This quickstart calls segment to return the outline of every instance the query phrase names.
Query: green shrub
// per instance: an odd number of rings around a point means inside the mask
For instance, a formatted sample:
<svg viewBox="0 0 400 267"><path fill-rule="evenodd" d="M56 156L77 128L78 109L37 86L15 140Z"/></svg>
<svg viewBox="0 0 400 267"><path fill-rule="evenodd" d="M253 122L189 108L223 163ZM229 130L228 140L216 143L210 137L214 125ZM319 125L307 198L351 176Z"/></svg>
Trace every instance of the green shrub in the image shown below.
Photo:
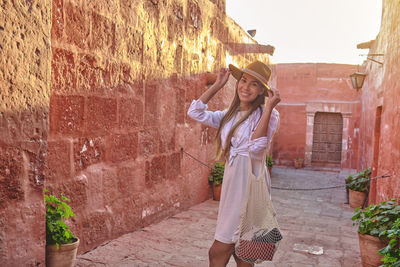
<svg viewBox="0 0 400 267"><path fill-rule="evenodd" d="M382 240L387 239L387 231L391 229L393 225L400 216L400 206L397 199L392 199L389 201L384 201L375 205L376 204L370 204L364 211L360 208L355 209L355 215L351 218L354 222L353 225L358 225L358 232L361 234L366 234L378 237Z"/></svg>
<svg viewBox="0 0 400 267"><path fill-rule="evenodd" d="M368 168L354 175L351 175L346 178L346 188L355 191L367 193L369 191L371 174L371 170L372 169Z"/></svg>
<svg viewBox="0 0 400 267"><path fill-rule="evenodd" d="M224 173L225 163L221 163L217 162L214 165L214 169L212 170L210 175L209 175L208 179L210 183L215 183L215 185L219 185L222 184L223 178Z"/></svg>
<svg viewBox="0 0 400 267"><path fill-rule="evenodd" d="M386 235L389 240L389 242L387 246L379 251L378 253L383 256L384 256L382 260L384 262L383 267L400 267L400 250L399 246L400 232L400 218L396 218L398 219L395 221L390 229L383 232L382 235Z"/></svg>
<svg viewBox="0 0 400 267"><path fill-rule="evenodd" d="M266 157L266 163L267 167L272 167L274 166L274 162L273 161L272 156L268 155Z"/></svg>
<svg viewBox="0 0 400 267"><path fill-rule="evenodd" d="M61 194L61 200L55 196L48 194L48 190L45 189L45 193L44 197L46 208L46 244L51 245L55 244L58 250L60 244L67 244L72 243L77 239L72 233L69 227L64 223L69 218L75 216L70 207L66 202L70 200Z"/></svg>

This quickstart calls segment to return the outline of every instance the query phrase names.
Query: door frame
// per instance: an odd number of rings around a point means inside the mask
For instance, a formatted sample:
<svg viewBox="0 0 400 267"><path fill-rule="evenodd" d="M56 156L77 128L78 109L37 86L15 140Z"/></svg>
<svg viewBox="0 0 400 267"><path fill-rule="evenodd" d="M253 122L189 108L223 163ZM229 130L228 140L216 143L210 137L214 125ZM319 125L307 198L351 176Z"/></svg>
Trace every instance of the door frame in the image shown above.
<svg viewBox="0 0 400 267"><path fill-rule="evenodd" d="M334 115L340 117L340 133L338 130L337 134L340 134L341 140L337 142L340 143L340 151L340 160L335 162L331 161L321 161L313 159L313 154L312 157L311 162L313 166L316 165L322 165L320 166L329 165L341 167L340 166L342 150L341 147L342 143L343 125L343 118L341 113L323 112L316 112L314 116L314 123L313 136L316 132L315 125L315 119L319 113L320 117L326 116L330 116ZM313 139L312 151L314 151L315 150L314 145L316 145L316 143L322 143L317 141L315 142ZM325 153L329 153L329 150L327 145ZM329 131L326 132L327 137L327 139L330 133ZM326 114L332 114L330 115L324 115Z"/></svg>
<svg viewBox="0 0 400 267"><path fill-rule="evenodd" d="M361 101L311 101L306 103L306 114L307 118L306 123L306 141L305 158L304 162L305 166L312 166L312 150L313 142L314 120L315 114L318 112L341 113L343 120L342 145L340 168L348 161L347 157L348 143L351 143L352 139L351 135L349 133L350 120L352 116L354 106L359 104ZM351 163L347 164L351 166Z"/></svg>

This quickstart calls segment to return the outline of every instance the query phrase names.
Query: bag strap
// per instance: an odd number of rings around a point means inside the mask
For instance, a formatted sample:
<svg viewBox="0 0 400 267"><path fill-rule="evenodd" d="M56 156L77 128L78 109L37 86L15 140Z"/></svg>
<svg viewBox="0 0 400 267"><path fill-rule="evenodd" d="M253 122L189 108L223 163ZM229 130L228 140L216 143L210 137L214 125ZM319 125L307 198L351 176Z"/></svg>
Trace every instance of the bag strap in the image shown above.
<svg viewBox="0 0 400 267"><path fill-rule="evenodd" d="M253 170L252 162L251 158L250 149L248 149L248 178L251 175L255 176L258 179L261 177L262 178L264 178L266 174L265 171L265 166L262 166L261 174L258 176L256 176L254 175Z"/></svg>

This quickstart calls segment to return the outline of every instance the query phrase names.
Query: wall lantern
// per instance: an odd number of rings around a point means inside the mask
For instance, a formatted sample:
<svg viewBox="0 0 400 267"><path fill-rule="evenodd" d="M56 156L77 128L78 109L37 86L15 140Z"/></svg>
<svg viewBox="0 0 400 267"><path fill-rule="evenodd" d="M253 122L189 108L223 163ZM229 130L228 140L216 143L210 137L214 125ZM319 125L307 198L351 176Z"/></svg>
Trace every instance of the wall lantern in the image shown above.
<svg viewBox="0 0 400 267"><path fill-rule="evenodd" d="M365 73L356 72L350 75L350 76L352 83L353 88L357 90L361 89L363 85L366 75Z"/></svg>

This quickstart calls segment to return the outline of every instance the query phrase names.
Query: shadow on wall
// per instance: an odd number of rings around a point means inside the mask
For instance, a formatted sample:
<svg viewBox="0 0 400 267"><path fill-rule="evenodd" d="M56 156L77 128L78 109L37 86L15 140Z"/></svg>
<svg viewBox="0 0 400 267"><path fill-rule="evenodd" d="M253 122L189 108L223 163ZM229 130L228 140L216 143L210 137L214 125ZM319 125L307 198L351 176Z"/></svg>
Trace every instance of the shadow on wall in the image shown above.
<svg viewBox="0 0 400 267"><path fill-rule="evenodd" d="M1 135L0 150L0 262L16 262L35 265L44 257L45 233L44 225L45 217L43 198L43 186L45 178L45 173L48 125L48 107L37 107L30 110L22 110L18 112L2 112L0 119L0 131ZM22 250L20 240L35 240L36 245ZM42 257L32 258L31 255L42 255Z"/></svg>
<svg viewBox="0 0 400 267"><path fill-rule="evenodd" d="M97 92L67 94L63 91L54 90L50 100L50 132L48 140L47 160L48 166L45 185L52 193L58 194L62 192L71 199L71 206L78 216L74 219L73 232L81 238L80 252L86 251L108 240L157 221L209 198L208 169L195 164L181 153L181 147L209 163L213 160L213 139L215 131L199 124L187 117L186 112L192 100L198 98L209 83L215 82L215 75L206 73L187 77L179 77L175 74L171 78L139 82L126 82L107 89L100 88ZM222 90L210 106L227 106L233 92L230 87Z"/></svg>
<svg viewBox="0 0 400 267"><path fill-rule="evenodd" d="M41 108L12 114L2 113L1 121L0 180L0 238L8 242L0 247L1 259L22 259L30 255L42 255L45 242L43 190L44 186L55 194L63 193L71 199L71 206L78 216L72 221L72 229L81 240L80 252L86 251L112 238L150 224L209 198L208 176L209 170L193 164L191 160L182 156L181 146L211 164L213 152L212 141L215 131L192 121L185 115L191 101L199 96L207 84L215 81L215 76L206 73L184 78L175 75L167 79L147 81L140 83L124 83L109 89L107 94L94 93L68 94L54 91L50 99L50 108ZM28 239L38 241L25 256L20 253L18 240ZM223 89L210 106L226 106L229 89ZM30 225L23 229L14 225Z"/></svg>

